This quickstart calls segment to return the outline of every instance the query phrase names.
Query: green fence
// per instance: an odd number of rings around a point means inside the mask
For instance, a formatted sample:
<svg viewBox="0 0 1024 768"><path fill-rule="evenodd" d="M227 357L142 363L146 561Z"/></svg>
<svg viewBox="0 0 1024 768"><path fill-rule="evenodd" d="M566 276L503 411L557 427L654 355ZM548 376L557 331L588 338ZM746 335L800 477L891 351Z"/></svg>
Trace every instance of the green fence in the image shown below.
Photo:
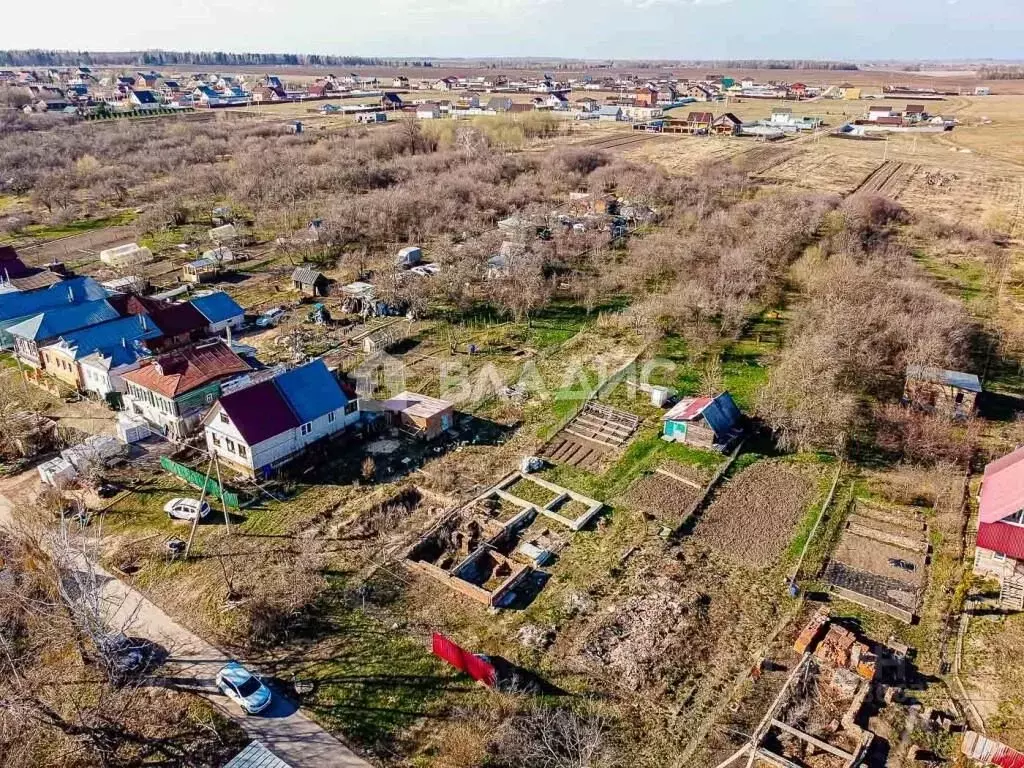
<svg viewBox="0 0 1024 768"><path fill-rule="evenodd" d="M163 469L183 479L188 483L198 489L202 489L206 476L205 472L200 472L173 461L166 457L161 457L160 462ZM210 477L206 485L206 493L214 497L223 499L226 505L236 509L240 508L238 495L233 492L223 490L214 478Z"/></svg>

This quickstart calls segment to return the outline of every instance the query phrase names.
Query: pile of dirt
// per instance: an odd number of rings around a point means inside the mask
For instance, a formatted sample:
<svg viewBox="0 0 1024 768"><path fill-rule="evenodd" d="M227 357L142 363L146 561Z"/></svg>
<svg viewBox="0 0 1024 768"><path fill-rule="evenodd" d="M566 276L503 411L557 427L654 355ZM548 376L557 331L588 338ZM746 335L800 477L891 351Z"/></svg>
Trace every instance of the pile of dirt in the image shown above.
<svg viewBox="0 0 1024 768"><path fill-rule="evenodd" d="M650 515L658 519L678 520L688 510L700 495L700 490L658 473L653 473L642 477L633 484L623 497L623 502L631 508Z"/></svg>
<svg viewBox="0 0 1024 768"><path fill-rule="evenodd" d="M702 644L695 641L707 623L707 602L704 596L691 592L688 596L680 593L680 585L667 579L658 579L651 590L628 598L602 617L582 645L578 658L584 668L601 669L612 674L623 687L636 691L659 684L669 685L672 681L671 669L683 670L691 666L702 653Z"/></svg>
<svg viewBox="0 0 1024 768"><path fill-rule="evenodd" d="M795 524L801 519L813 498L815 487L809 476L782 462L761 461L745 469L723 487L696 526L695 537L741 565L756 568L765 568L775 563L791 538Z"/></svg>

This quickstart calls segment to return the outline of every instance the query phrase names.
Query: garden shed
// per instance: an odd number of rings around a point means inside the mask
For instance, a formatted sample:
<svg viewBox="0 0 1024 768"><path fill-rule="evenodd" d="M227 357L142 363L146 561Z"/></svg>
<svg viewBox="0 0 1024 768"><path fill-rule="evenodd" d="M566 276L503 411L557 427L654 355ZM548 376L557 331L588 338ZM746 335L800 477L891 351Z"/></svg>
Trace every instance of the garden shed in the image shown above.
<svg viewBox="0 0 1024 768"><path fill-rule="evenodd" d="M921 409L956 418L966 418L974 413L977 395L983 391L977 375L931 367L916 365L910 365L907 370L903 402Z"/></svg>
<svg viewBox="0 0 1024 768"><path fill-rule="evenodd" d="M704 448L727 448L740 434L740 423L742 416L731 396L727 391L713 397L683 398L663 416L663 438L670 441L687 443Z"/></svg>
<svg viewBox="0 0 1024 768"><path fill-rule="evenodd" d="M292 274L291 279L293 289L299 291L304 294L314 296L326 296L329 284L329 280L324 274L309 267L305 266L300 266L295 269Z"/></svg>

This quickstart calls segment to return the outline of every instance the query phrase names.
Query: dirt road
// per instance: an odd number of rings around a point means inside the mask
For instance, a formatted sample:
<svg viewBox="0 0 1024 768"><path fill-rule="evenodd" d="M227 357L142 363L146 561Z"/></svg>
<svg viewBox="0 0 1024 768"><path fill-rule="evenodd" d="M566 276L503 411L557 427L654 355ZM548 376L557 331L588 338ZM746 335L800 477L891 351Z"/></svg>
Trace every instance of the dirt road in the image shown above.
<svg viewBox="0 0 1024 768"><path fill-rule="evenodd" d="M134 617L129 634L147 639L167 650L167 660L162 670L162 679L165 684L202 695L240 725L253 739L257 739L294 768L371 768L369 763L360 758L329 733L299 711L297 706L275 690L275 697L271 707L259 716L246 716L220 693L213 682L217 671L230 657L178 624L157 606L125 583L96 567L96 572L103 581L103 598L111 608L113 622L120 618ZM38 476L35 469L0 481L0 526L11 527L17 520L15 510L34 489Z"/></svg>

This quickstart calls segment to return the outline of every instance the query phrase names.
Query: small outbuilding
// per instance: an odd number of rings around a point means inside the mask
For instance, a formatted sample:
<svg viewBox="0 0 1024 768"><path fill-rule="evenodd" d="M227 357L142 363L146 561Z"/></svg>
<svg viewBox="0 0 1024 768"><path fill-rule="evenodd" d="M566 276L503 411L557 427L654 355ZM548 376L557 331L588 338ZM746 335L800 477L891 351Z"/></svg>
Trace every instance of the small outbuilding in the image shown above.
<svg viewBox="0 0 1024 768"><path fill-rule="evenodd" d="M100 251L100 260L111 267L120 268L145 264L153 261L153 255L149 248L140 246L136 243L129 243Z"/></svg>
<svg viewBox="0 0 1024 768"><path fill-rule="evenodd" d="M323 273L306 266L300 266L295 269L291 276L292 288L304 294L312 296L326 296L330 280Z"/></svg>
<svg viewBox="0 0 1024 768"><path fill-rule="evenodd" d="M974 414L976 406L976 398L983 390L977 375L919 365L910 365L907 369L903 403L931 412L955 418L966 418Z"/></svg>
<svg viewBox="0 0 1024 768"><path fill-rule="evenodd" d="M414 432L418 436L429 440L437 437L452 428L454 421L454 410L451 402L408 391L404 391L395 397L382 403L384 410L392 415L402 426Z"/></svg>
<svg viewBox="0 0 1024 768"><path fill-rule="evenodd" d="M726 449L740 436L742 415L729 393L724 392L715 397L683 398L663 416L663 438L670 441L685 443L708 449Z"/></svg>

